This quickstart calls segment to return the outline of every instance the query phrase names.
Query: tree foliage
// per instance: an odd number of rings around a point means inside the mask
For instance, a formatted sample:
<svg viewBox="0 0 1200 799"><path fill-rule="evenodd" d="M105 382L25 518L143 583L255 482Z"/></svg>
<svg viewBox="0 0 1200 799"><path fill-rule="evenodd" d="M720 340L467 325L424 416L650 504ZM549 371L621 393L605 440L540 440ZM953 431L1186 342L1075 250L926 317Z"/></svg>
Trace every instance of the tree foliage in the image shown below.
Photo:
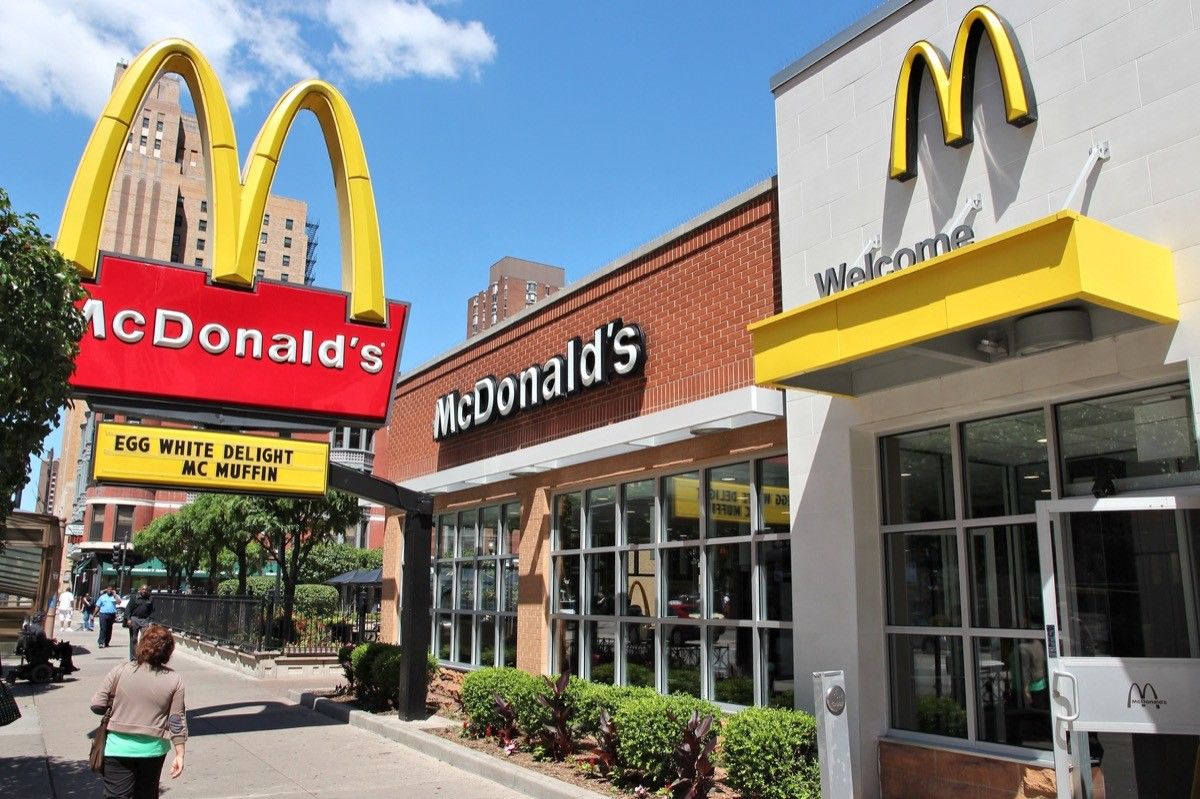
<svg viewBox="0 0 1200 799"><path fill-rule="evenodd" d="M192 575L198 567L203 553L201 548L196 545L196 538L188 513L178 512L155 518L133 536L133 548L141 557L156 558L162 562L172 589L178 589L182 580Z"/></svg>
<svg viewBox="0 0 1200 799"><path fill-rule="evenodd" d="M361 549L349 544L332 541L317 543L310 552L301 570L299 583L323 583L335 576L357 569L372 569L382 566L382 550Z"/></svg>
<svg viewBox="0 0 1200 799"><path fill-rule="evenodd" d="M67 384L84 330L84 319L74 303L85 296L74 267L53 248L49 239L38 228L36 215L14 213L7 193L0 188L0 321L0 445L0 524L13 509L13 496L27 481L29 456L40 451L43 440L59 422L60 410L66 400Z"/></svg>

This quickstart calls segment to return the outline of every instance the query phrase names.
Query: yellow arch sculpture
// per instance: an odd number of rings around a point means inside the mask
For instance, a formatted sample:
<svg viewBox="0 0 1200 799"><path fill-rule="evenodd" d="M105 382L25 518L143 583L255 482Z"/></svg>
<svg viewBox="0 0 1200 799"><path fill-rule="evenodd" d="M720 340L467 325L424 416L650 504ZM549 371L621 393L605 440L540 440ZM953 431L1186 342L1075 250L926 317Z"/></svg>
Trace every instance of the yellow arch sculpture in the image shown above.
<svg viewBox="0 0 1200 799"><path fill-rule="evenodd" d="M284 142L299 110L310 110L317 118L329 153L337 195L342 246L343 289L350 294L350 317L357 321L381 323L387 321L380 232L366 158L357 124L343 96L332 85L320 80L305 80L291 87L276 104L257 135L244 174L240 173L234 126L225 95L209 62L191 43L180 39L165 39L148 47L127 67L94 128L69 190L56 247L85 278L94 276L106 204L131 126L148 92L164 72L180 74L191 93L209 166L207 178L212 220L213 281L229 285L252 285L261 221Z"/></svg>
<svg viewBox="0 0 1200 799"><path fill-rule="evenodd" d="M1007 121L1019 128L1036 120L1035 100L1022 61L1017 52L1012 32L1002 18L989 8L981 5L973 8L964 16L955 38L948 72L940 52L928 41L923 40L911 45L902 62L897 84L892 127L889 177L899 181L911 180L917 173L917 126L921 80L924 73L928 71L938 101L945 142L948 146L961 147L972 142L972 112L975 65L980 41L987 35L993 48L1002 85Z"/></svg>

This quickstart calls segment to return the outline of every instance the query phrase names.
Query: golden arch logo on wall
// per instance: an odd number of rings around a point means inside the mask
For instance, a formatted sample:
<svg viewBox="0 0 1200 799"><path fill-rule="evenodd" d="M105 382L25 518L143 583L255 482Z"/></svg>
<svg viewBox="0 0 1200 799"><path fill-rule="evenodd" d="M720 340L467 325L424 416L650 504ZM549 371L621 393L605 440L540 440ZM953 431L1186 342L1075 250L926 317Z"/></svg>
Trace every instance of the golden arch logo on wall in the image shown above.
<svg viewBox="0 0 1200 799"><path fill-rule="evenodd" d="M70 384L75 395L141 407L174 406L248 410L252 418L378 426L386 421L408 314L408 304L385 299L379 224L361 136L345 98L322 80L304 80L287 90L264 121L241 173L229 104L209 63L191 43L171 38L148 47L126 69L92 132L68 194L56 248L81 272L89 297L81 304L87 326ZM211 275L199 269L98 252L107 203L132 125L156 80L165 72L180 74L190 90L208 163ZM319 124L330 156L339 209L343 292L255 279L260 229L279 156L298 112L311 110Z"/></svg>
<svg viewBox="0 0 1200 799"><path fill-rule="evenodd" d="M350 317L358 321L385 322L386 314L381 244L373 192L358 127L344 97L332 85L320 80L301 81L285 92L266 119L253 144L244 174L240 173L236 137L226 97L210 64L190 42L170 38L147 47L126 69L95 126L69 190L56 247L87 278L94 276L107 199L132 125L149 90L164 72L180 74L191 92L209 165L208 184L212 220L213 281L234 286L252 285L260 227L280 153L298 111L309 110L316 116L329 152L337 194L342 244L343 288L351 293Z"/></svg>
<svg viewBox="0 0 1200 799"><path fill-rule="evenodd" d="M957 148L972 143L972 116L974 76L979 46L986 35L994 51L1002 86L1007 122L1019 128L1036 120L1035 100L1023 61L1018 52L1013 32L1002 18L987 6L975 6L964 16L955 38L948 68L940 51L929 42L922 40L912 45L904 56L898 77L892 126L889 177L899 181L911 179L917 175L917 128L922 77L928 72L938 102L945 144Z"/></svg>

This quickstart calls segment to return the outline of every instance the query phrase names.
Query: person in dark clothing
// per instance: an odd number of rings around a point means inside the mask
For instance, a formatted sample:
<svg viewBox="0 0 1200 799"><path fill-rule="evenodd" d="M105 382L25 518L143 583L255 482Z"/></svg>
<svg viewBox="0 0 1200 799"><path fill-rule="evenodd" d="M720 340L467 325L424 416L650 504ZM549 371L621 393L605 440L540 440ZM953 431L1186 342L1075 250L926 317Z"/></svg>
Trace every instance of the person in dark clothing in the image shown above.
<svg viewBox="0 0 1200 799"><path fill-rule="evenodd" d="M129 657L130 661L134 660L139 637L143 628L149 626L153 612L153 603L150 597L150 591L148 585L142 585L138 592L128 603L126 608L125 623L129 631Z"/></svg>

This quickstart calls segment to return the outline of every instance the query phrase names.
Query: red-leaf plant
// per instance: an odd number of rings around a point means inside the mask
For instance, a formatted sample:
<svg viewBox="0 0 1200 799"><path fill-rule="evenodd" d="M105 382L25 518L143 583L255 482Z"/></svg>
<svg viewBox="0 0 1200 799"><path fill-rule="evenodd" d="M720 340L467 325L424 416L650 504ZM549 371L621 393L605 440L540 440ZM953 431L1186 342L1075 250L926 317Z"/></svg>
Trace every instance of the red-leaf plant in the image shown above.
<svg viewBox="0 0 1200 799"><path fill-rule="evenodd" d="M562 761L574 751L574 741L571 734L570 723L574 714L567 692L569 681L569 673L562 673L555 682L544 676L543 677L552 692L548 695L538 694L535 699L544 707L550 711L551 721L543 726L540 732L541 743L547 755L557 761Z"/></svg>
<svg viewBox="0 0 1200 799"><path fill-rule="evenodd" d="M685 727L681 741L673 754L677 778L669 787L680 799L704 799L715 785L715 766L712 755L717 744L717 737L710 734L714 719L711 715L702 716L694 710ZM668 715L674 722L677 718L668 711Z"/></svg>
<svg viewBox="0 0 1200 799"><path fill-rule="evenodd" d="M507 751L514 745L519 734L517 723L517 712L513 704L495 692L493 698L495 711L502 721L499 727L493 731L499 741Z"/></svg>
<svg viewBox="0 0 1200 799"><path fill-rule="evenodd" d="M601 709L600 713L598 730L596 736L598 747L596 764L601 774L606 776L612 773L617 767L617 731L615 722L608 714L606 709Z"/></svg>

